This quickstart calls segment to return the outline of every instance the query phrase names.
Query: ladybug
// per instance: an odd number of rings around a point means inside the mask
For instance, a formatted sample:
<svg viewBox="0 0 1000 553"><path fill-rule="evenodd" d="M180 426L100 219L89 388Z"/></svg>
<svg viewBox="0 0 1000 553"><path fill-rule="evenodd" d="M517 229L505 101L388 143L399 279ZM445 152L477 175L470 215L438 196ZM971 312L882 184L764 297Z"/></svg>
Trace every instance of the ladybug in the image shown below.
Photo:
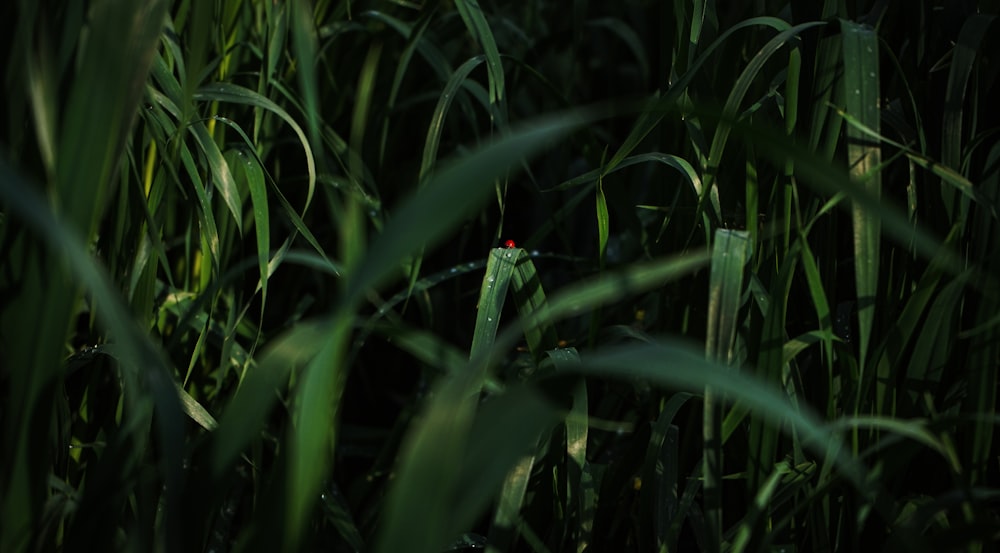
<svg viewBox="0 0 1000 553"><path fill-rule="evenodd" d="M504 244L505 248L510 249L512 249L516 247L514 240L513 240L507 239Z"/></svg>

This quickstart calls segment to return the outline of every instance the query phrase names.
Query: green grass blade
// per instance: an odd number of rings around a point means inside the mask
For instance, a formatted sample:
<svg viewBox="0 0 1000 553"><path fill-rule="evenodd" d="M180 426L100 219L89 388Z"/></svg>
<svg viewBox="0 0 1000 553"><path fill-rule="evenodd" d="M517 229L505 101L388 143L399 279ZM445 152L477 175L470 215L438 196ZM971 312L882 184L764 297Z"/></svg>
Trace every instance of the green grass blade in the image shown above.
<svg viewBox="0 0 1000 553"><path fill-rule="evenodd" d="M546 304L546 296L534 263L524 250L520 248L511 250L516 258L515 269L511 276L511 290L519 315L523 318L529 318L536 312L544 308ZM558 346L558 338L553 324L535 328L526 328L524 332L525 339L535 361L539 363L546 352L552 358L552 351Z"/></svg>
<svg viewBox="0 0 1000 553"><path fill-rule="evenodd" d="M476 320L470 352L470 358L478 358L491 349L495 340L512 275L514 272L518 257L524 253L522 249L495 248L490 250L485 273L482 281L477 308Z"/></svg>
<svg viewBox="0 0 1000 553"><path fill-rule="evenodd" d="M323 481L329 472L337 439L336 420L347 376L345 357L353 324L353 317L343 312L334 318L320 350L304 368L297 386L293 411L293 425L290 436L286 477L287 487L284 492L286 509L285 546L288 550L297 550L301 544L313 510L319 500Z"/></svg>
<svg viewBox="0 0 1000 553"><path fill-rule="evenodd" d="M230 167L213 139L204 125L200 122L192 125L193 135L210 168L214 186L218 189L236 224L241 236L243 232L242 225L243 214L241 199Z"/></svg>
<svg viewBox="0 0 1000 553"><path fill-rule="evenodd" d="M872 29L865 26L842 20L843 45L845 111L878 134L880 125L880 100L878 50L878 37ZM881 236L881 216L876 212L857 204L852 207L852 218L857 296L859 351L859 366L866 372L877 303L879 272L879 256ZM878 203L881 194L881 173L875 170L881 163L881 149L852 126L847 131L847 162L852 179L860 183L870 199ZM881 387L876 393L879 398L886 392Z"/></svg>
<svg viewBox="0 0 1000 553"><path fill-rule="evenodd" d="M610 223L607 202L603 187L603 178L599 177L597 185L596 204L596 217L598 237L598 248L599 266L602 270L605 268L607 259L607 247Z"/></svg>
<svg viewBox="0 0 1000 553"><path fill-rule="evenodd" d="M419 173L420 182L426 179L430 173L437 159L439 144L444 128L444 122L452 103L471 71L477 67L485 61L485 56L477 56L468 60L456 69L449 78L440 96L433 112L425 140L422 160Z"/></svg>
<svg viewBox="0 0 1000 553"><path fill-rule="evenodd" d="M504 128L506 124L506 94L505 73L501 62L500 55L493 33L487 21L477 0L455 0L455 6L470 33L482 49L486 58L489 82L489 92L490 104L493 108L491 115L491 120L496 118L500 128Z"/></svg>
<svg viewBox="0 0 1000 553"><path fill-rule="evenodd" d="M716 229L713 248L710 277L708 307L708 324L706 338L706 354L709 358L729 366L734 362L734 346L738 316L742 305L744 268L752 248L748 232ZM704 393L703 416L704 464L703 483L705 524L704 547L709 551L716 552L721 551L722 528L722 497L721 482L722 472L721 403L714 390L706 388Z"/></svg>
<svg viewBox="0 0 1000 553"><path fill-rule="evenodd" d="M270 274L268 268L270 256L270 234L271 224L264 172L256 157L249 155L241 149L232 151L226 156L230 167L240 167L237 171L238 178L242 180L249 192L253 211L253 221L256 239L258 265L260 276L260 286L262 297L261 308L263 312L267 297L267 284Z"/></svg>

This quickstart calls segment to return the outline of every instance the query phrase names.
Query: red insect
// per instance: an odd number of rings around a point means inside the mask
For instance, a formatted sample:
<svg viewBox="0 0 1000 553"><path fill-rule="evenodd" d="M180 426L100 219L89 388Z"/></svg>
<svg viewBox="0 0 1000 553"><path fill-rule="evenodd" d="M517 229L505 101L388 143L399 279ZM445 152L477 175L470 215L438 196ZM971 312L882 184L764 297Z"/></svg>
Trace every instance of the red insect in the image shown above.
<svg viewBox="0 0 1000 553"><path fill-rule="evenodd" d="M514 240L509 239L505 241L504 246L508 249L512 249L516 247Z"/></svg>

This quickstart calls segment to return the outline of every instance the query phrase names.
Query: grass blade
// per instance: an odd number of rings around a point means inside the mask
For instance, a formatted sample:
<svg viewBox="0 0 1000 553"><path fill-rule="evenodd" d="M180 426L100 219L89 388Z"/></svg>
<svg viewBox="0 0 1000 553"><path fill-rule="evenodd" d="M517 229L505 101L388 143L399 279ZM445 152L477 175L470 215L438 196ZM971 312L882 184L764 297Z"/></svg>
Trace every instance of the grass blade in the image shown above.
<svg viewBox="0 0 1000 553"><path fill-rule="evenodd" d="M867 127L878 133L880 125L880 102L878 48L878 37L871 28L841 19L843 43L845 110ZM881 219L876 212L855 203L852 209L856 283L858 302L859 367L866 371L874 322L879 276L879 256L881 236ZM850 126L847 130L847 144L848 166L852 179L861 184L871 201L878 202L881 195L881 173L875 170L881 163L881 151L877 143L873 143L856 129ZM879 383L876 397L881 398L885 391Z"/></svg>

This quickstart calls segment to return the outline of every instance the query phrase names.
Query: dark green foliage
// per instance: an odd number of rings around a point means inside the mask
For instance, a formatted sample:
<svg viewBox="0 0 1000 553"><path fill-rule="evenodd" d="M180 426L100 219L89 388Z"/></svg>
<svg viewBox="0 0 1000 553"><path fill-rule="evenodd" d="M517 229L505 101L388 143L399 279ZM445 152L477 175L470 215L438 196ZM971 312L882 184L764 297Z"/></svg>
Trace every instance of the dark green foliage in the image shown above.
<svg viewBox="0 0 1000 553"><path fill-rule="evenodd" d="M0 8L6 97L0 135L0 551L727 551L990 551L1000 536L996 398L1000 360L1000 159L996 1L551 2L451 1L13 0Z"/></svg>

